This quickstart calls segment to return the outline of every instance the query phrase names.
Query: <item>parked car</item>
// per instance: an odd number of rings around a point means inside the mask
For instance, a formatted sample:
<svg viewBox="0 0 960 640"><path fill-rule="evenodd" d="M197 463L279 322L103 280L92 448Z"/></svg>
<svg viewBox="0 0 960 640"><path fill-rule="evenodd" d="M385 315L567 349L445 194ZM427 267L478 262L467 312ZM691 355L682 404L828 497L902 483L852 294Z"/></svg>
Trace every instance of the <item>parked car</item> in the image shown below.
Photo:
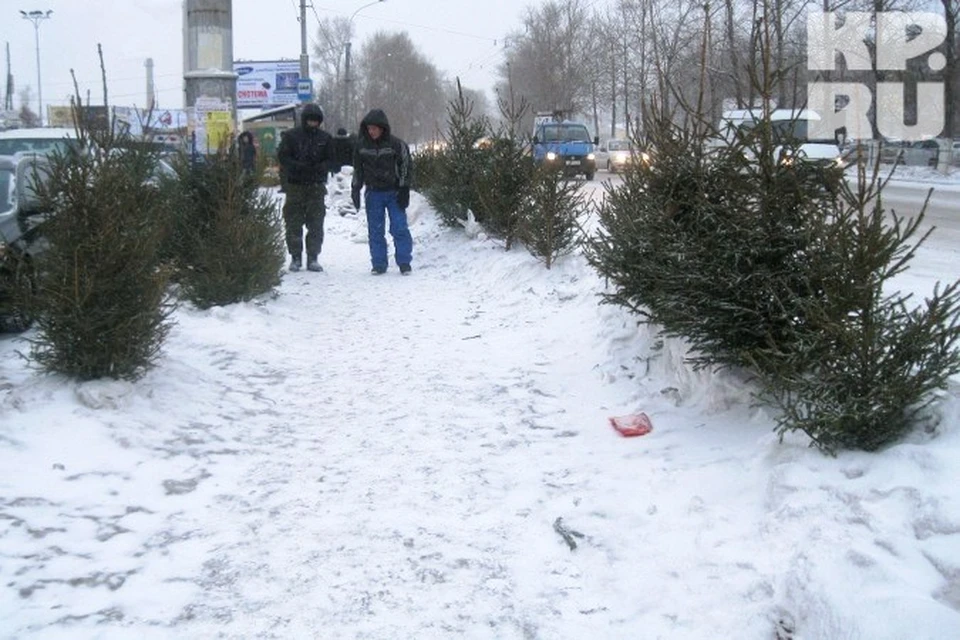
<svg viewBox="0 0 960 640"><path fill-rule="evenodd" d="M909 166L921 166L936 167L938 163L940 150L939 142L935 139L928 139L926 140L914 141L910 143L904 151L905 163Z"/></svg>
<svg viewBox="0 0 960 640"><path fill-rule="evenodd" d="M43 156L36 154L18 156L0 156L0 331L23 331L31 325L30 313L22 304L24 293L32 291L35 282L34 259L44 248L45 243L39 232L39 225L43 218L33 186L35 178L43 179L46 165Z"/></svg>
<svg viewBox="0 0 960 640"><path fill-rule="evenodd" d="M72 128L46 127L42 128L23 128L0 131L0 156L12 156L18 153L34 153L49 154L55 151L64 152L72 148L76 148L76 133Z"/></svg>

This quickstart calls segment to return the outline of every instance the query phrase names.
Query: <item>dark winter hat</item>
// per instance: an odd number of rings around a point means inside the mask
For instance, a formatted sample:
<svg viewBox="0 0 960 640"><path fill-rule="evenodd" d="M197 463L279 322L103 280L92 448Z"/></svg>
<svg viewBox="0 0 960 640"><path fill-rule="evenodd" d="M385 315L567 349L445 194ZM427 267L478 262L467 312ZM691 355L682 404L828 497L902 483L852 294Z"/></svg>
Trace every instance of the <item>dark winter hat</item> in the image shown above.
<svg viewBox="0 0 960 640"><path fill-rule="evenodd" d="M308 120L317 120L322 124L324 117L322 109L317 104L309 103L303 107L301 114L301 118L304 123Z"/></svg>

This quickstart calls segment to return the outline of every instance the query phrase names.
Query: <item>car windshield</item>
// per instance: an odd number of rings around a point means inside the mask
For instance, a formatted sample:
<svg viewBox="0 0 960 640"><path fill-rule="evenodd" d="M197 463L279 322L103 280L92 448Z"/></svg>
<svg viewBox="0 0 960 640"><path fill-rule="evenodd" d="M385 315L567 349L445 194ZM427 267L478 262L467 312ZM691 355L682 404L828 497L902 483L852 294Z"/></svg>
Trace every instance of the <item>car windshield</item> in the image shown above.
<svg viewBox="0 0 960 640"><path fill-rule="evenodd" d="M545 125L542 130L542 137L544 142L590 142L588 131L584 125L568 125L558 124L556 125Z"/></svg>
<svg viewBox="0 0 960 640"><path fill-rule="evenodd" d="M773 139L776 144L784 144L785 142L814 143L822 144L820 143L834 144L837 142L833 139L808 139L808 120L798 119L796 120L776 120L771 123L773 134ZM749 121L740 124L738 127L741 136L748 134L756 127L758 123Z"/></svg>
<svg viewBox="0 0 960 640"><path fill-rule="evenodd" d="M619 140L610 140L608 147L610 151L629 151L631 147L629 141Z"/></svg>
<svg viewBox="0 0 960 640"><path fill-rule="evenodd" d="M71 147L71 141L67 139L47 138L7 138L5 139L0 139L0 155L6 155L11 156L19 152L32 152L46 154L50 154L56 151L65 152Z"/></svg>
<svg viewBox="0 0 960 640"><path fill-rule="evenodd" d="M0 169L0 214L5 214L13 211L15 198L14 190L15 180L13 171L9 169Z"/></svg>

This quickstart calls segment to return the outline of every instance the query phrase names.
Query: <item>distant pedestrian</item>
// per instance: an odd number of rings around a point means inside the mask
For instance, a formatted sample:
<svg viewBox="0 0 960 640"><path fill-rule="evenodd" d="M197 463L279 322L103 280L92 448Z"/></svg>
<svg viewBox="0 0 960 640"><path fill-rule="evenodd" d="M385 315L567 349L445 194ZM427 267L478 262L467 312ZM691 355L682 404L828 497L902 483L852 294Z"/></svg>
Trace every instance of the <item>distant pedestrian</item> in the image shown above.
<svg viewBox="0 0 960 640"><path fill-rule="evenodd" d="M283 209L287 248L291 256L290 271L298 271L302 266L302 255L305 243L307 258L307 269L311 271L323 271L318 261L324 237L325 204L327 167L331 152L331 136L320 128L323 121L323 111L318 105L310 103L304 106L301 113L301 125L283 132L278 150L278 158L284 178L285 203ZM306 230L305 238L302 231L305 226Z"/></svg>
<svg viewBox="0 0 960 640"><path fill-rule="evenodd" d="M407 276L411 271L413 241L409 230L406 209L409 205L411 173L411 159L407 144L401 139L392 135L387 116L383 110L373 108L361 122L359 138L355 148L353 161L352 202L359 212L361 188L365 188L365 204L368 229L368 238L373 274L378 275L385 273L388 266L387 246L385 235L385 217L389 217L389 230L394 242L395 258L401 273Z"/></svg>
<svg viewBox="0 0 960 640"><path fill-rule="evenodd" d="M243 131L238 137L238 154L243 172L249 175L253 175L256 173L257 153L254 141L254 137L250 131Z"/></svg>
<svg viewBox="0 0 960 640"><path fill-rule="evenodd" d="M334 159L331 165L330 174L339 173L343 166L351 166L353 162L353 153L356 140L356 136L348 133L345 128L340 127L337 131L333 138L333 154Z"/></svg>

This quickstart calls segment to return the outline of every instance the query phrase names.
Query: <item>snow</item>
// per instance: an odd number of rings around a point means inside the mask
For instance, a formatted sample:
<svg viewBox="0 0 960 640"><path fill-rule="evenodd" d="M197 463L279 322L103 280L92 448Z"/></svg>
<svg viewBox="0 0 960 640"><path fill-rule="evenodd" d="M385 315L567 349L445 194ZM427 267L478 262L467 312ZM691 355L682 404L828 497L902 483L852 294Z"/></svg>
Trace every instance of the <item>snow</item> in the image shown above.
<svg viewBox="0 0 960 640"><path fill-rule="evenodd" d="M826 458L798 434L777 441L771 415L751 405L748 385L728 375L693 371L683 361L683 344L658 337L620 308L597 304L603 284L579 255L568 256L548 271L523 250L506 252L492 240L443 227L418 193L413 195L414 274L370 276L364 226L354 215L336 216L350 193L330 195L321 273L285 274L276 297L204 311L181 306L158 367L137 382L78 382L39 373L17 354L29 346L19 339L0 338L0 638L570 638L939 640L960 634L960 384L945 392L940 425L876 454L849 452ZM956 266L940 253L908 281L923 297L936 279L953 280ZM644 437L622 438L609 425L610 416L648 413L654 430ZM572 551L554 526L583 534Z"/></svg>

